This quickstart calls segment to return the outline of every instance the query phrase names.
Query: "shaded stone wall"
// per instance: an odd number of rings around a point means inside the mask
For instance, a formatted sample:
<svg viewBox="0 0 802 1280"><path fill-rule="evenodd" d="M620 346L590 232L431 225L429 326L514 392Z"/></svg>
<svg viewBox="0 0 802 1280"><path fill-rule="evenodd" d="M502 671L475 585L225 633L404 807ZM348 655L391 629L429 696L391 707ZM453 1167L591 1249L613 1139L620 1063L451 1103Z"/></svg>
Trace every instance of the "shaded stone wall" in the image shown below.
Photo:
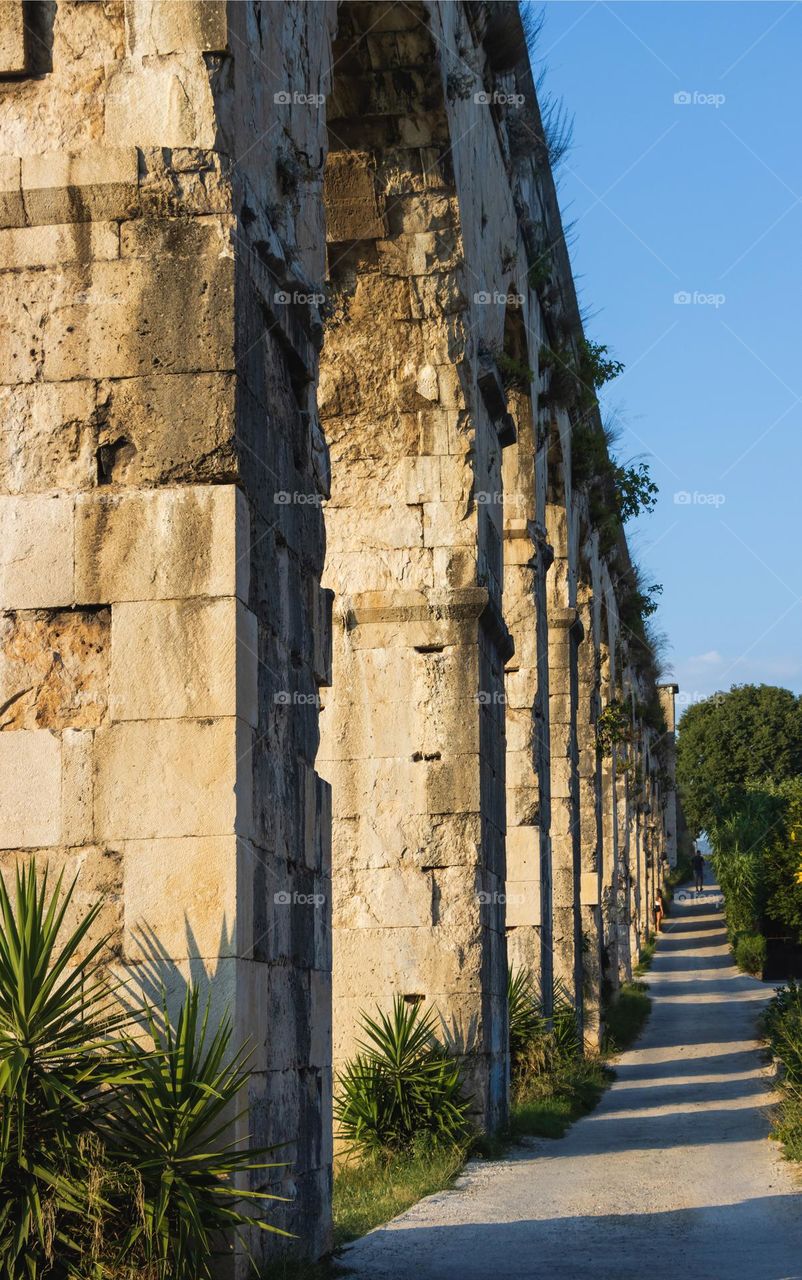
<svg viewBox="0 0 802 1280"><path fill-rule="evenodd" d="M320 330L312 307L279 296L310 293L307 272L322 275L321 122L306 111L293 114L275 99L275 82L309 93L309 60L328 67L325 13L298 7L150 2L36 5L43 31L26 33L48 62L0 83L3 188L0 275L4 314L12 321L1 351L5 429L0 447L0 595L4 643L0 667L0 841L3 867L35 852L53 868L79 874L77 910L103 891L107 901L98 926L111 934L111 961L154 997L163 981L174 1003L192 978L211 991L215 1013L231 1012L236 1039L254 1047L246 1129L259 1141L285 1142L290 1169L269 1175L296 1203L272 1214L283 1225L303 1223L308 1247L318 1253L328 1238L330 1163L330 971L328 790L315 773L318 686L329 673L326 599L320 593L326 460L313 395ZM302 202L287 153L318 163L317 198Z"/></svg>

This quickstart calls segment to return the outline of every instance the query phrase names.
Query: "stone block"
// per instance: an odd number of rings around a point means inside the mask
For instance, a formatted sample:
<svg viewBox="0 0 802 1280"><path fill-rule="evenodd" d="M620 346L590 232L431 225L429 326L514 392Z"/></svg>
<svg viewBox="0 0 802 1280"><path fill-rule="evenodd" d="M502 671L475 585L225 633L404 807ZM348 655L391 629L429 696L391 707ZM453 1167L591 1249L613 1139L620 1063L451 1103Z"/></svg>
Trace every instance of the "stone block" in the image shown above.
<svg viewBox="0 0 802 1280"><path fill-rule="evenodd" d="M133 216L138 204L138 159L136 146L104 146L95 144L75 153L62 151L22 157L22 181L28 222L34 225L107 220Z"/></svg>
<svg viewBox="0 0 802 1280"><path fill-rule="evenodd" d="M25 212L22 194L21 169L21 159L16 156L1 156L0 161L0 227L22 226L25 222Z"/></svg>
<svg viewBox="0 0 802 1280"><path fill-rule="evenodd" d="M477 533L475 514L468 511L465 502L428 502L423 505L423 542L426 547L472 547L476 545Z"/></svg>
<svg viewBox="0 0 802 1280"><path fill-rule="evenodd" d="M480 792L480 762L477 754L430 762L426 767L426 783L425 787L426 811L433 814L472 812L477 812L481 809Z"/></svg>
<svg viewBox="0 0 802 1280"><path fill-rule="evenodd" d="M91 603L235 595L247 601L250 572L250 523L246 498L232 485L209 485L148 490L137 492L82 495L77 498L75 542L76 592L81 603Z"/></svg>
<svg viewBox="0 0 802 1280"><path fill-rule="evenodd" d="M104 721L108 703L110 614L108 610L60 610L9 614L0 619L0 704L4 709L0 715L0 730L43 729L94 729Z"/></svg>
<svg viewBox="0 0 802 1280"><path fill-rule="evenodd" d="M404 870L398 867L389 867L377 870L351 870L345 866L336 880L336 893L333 899L333 922L336 929L346 928L358 929L430 926L434 923L434 888L431 874L415 868Z"/></svg>
<svg viewBox="0 0 802 1280"><path fill-rule="evenodd" d="M151 216L141 217L122 224L120 228L120 253L122 257L153 258L234 257L234 246L232 240L235 224L233 216L202 215L161 218Z"/></svg>
<svg viewBox="0 0 802 1280"><path fill-rule="evenodd" d="M583 872L581 875L581 892L580 894L581 904L587 906L598 906L600 899L600 887L599 874L595 871Z"/></svg>
<svg viewBox="0 0 802 1280"><path fill-rule="evenodd" d="M92 731L73 729L66 729L62 736L62 777L61 798L62 842L77 846L92 842L94 827L93 802L93 747L94 735Z"/></svg>
<svg viewBox="0 0 802 1280"><path fill-rule="evenodd" d="M75 600L73 582L73 546L74 508L72 496L44 497L0 496L0 601L5 609L34 609L70 605Z"/></svg>
<svg viewBox="0 0 802 1280"><path fill-rule="evenodd" d="M119 61L108 76L105 104L105 136L125 146L213 149L218 143L218 120L209 72L202 57L189 53L183 56L175 54L140 61ZM170 4L175 10L185 7Z"/></svg>
<svg viewBox="0 0 802 1280"><path fill-rule="evenodd" d="M73 223L25 227L13 227L0 231L0 271L16 270L29 267L51 267L78 261L87 264L93 261L113 259L119 257L119 234L116 222Z"/></svg>
<svg viewBox="0 0 802 1280"><path fill-rule="evenodd" d="M539 879L540 855L540 829L536 825L508 827L506 841L507 863L507 881Z"/></svg>
<svg viewBox="0 0 802 1280"><path fill-rule="evenodd" d="M128 0L126 7L126 41L129 52L138 55L163 55L180 51L225 52L228 48L228 36L225 0L182 0L181 4L173 0Z"/></svg>
<svg viewBox="0 0 802 1280"><path fill-rule="evenodd" d="M239 714L247 723L257 726L257 619L240 601L227 597L218 599L160 600L119 603L113 608L110 713L114 721L166 719L180 717L219 717Z"/></svg>
<svg viewBox="0 0 802 1280"><path fill-rule="evenodd" d="M73 267L63 271L44 308L43 373L45 381L69 380L78 376L119 378L163 372L232 371L234 366L233 301L234 264L230 258L211 257L177 261L166 257L160 260L124 259L94 262L89 277L83 268Z"/></svg>
<svg viewBox="0 0 802 1280"><path fill-rule="evenodd" d="M508 739L508 749L506 755L506 775L507 785L512 787L527 786L537 786L536 764L530 749L518 750L510 749L511 744Z"/></svg>
<svg viewBox="0 0 802 1280"><path fill-rule="evenodd" d="M62 746L60 737L45 730L24 730L0 733L0 847L15 849L32 849L61 843L61 826Z"/></svg>
<svg viewBox="0 0 802 1280"><path fill-rule="evenodd" d="M348 151L330 152L325 171L324 197L326 209L327 237L330 243L337 242L381 239L386 233L378 202L372 155L368 153Z"/></svg>
<svg viewBox="0 0 802 1280"><path fill-rule="evenodd" d="M0 75L6 76L24 73L28 67L26 52L23 0L0 0Z"/></svg>
<svg viewBox="0 0 802 1280"><path fill-rule="evenodd" d="M176 836L250 834L252 793L250 728L230 718L214 720L167 720L121 722L102 728L96 732L95 825L97 840L111 841Z"/></svg>
<svg viewBox="0 0 802 1280"><path fill-rule="evenodd" d="M171 373L99 382L97 398L103 416L99 442L111 445L114 450L112 480L131 485L145 486L166 481L199 483L234 478L237 471L235 436L235 379L233 374L213 373Z"/></svg>
<svg viewBox="0 0 802 1280"><path fill-rule="evenodd" d="M0 387L0 412L4 427L0 440L0 490L13 494L28 494L57 489L72 491L90 488L96 483L97 470L96 457L97 437L95 384L87 380L58 383L30 383Z"/></svg>
<svg viewBox="0 0 802 1280"><path fill-rule="evenodd" d="M440 498L440 458L436 456L405 458L405 501L409 504L416 504L438 502Z"/></svg>
<svg viewBox="0 0 802 1280"><path fill-rule="evenodd" d="M249 844L233 835L125 841L122 845L124 856L124 953L131 959L143 950L150 935L172 959L200 957L206 959L239 955L250 957L253 939L253 856Z"/></svg>

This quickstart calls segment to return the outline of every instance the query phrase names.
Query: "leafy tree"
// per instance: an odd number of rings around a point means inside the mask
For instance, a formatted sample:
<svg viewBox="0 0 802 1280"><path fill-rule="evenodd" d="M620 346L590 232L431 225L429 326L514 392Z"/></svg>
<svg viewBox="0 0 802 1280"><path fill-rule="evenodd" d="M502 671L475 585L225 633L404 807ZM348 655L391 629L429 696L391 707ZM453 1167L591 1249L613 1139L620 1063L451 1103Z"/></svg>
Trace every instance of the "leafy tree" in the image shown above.
<svg viewBox="0 0 802 1280"><path fill-rule="evenodd" d="M680 722L677 755L677 779L690 832L712 831L721 821L741 808L748 791L772 788L802 774L802 702L790 691L770 685L740 685L695 704L687 709Z"/></svg>

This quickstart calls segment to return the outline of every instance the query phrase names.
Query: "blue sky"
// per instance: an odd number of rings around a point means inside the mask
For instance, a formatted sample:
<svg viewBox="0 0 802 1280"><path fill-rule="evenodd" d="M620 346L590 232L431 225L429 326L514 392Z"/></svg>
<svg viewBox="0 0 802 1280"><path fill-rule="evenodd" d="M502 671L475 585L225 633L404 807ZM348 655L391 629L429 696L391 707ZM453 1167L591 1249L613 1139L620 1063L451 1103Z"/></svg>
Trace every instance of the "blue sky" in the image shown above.
<svg viewBox="0 0 802 1280"><path fill-rule="evenodd" d="M650 578L665 585L657 621L670 639L669 659L686 701L741 682L776 682L802 693L802 577L800 521L802 470L802 100L802 4L753 2L607 3L584 0L547 0L538 57L547 67L546 85L575 115L575 145L558 172L563 219L576 224L571 254L583 307L592 314L587 331L628 365L625 374L605 391L605 409L617 411L623 431L619 456L647 460L661 489L657 511L627 526L634 552Z"/></svg>

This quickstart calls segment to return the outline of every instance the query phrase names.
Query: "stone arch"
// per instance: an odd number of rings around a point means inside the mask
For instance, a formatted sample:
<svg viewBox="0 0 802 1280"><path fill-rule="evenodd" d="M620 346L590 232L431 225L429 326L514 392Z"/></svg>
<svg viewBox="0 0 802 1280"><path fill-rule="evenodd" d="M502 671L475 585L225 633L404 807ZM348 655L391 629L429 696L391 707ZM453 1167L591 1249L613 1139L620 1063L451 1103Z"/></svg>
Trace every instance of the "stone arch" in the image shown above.
<svg viewBox="0 0 802 1280"><path fill-rule="evenodd" d="M332 494L326 510L328 561L324 579L336 594L332 689L323 706L320 768L333 784L333 962L335 1070L354 1049L360 1010L388 1006L396 994L422 996L441 1016L443 1033L463 1055L470 1086L488 1128L500 1123L506 1107L506 1020L504 926L504 664L511 646L500 612L502 576L501 511L486 497L499 490L503 422L482 384L483 366L465 313L469 292L447 102L426 5L342 3L333 51L334 75L328 107L329 153L325 178L330 306L321 365L320 410L332 456Z"/></svg>

